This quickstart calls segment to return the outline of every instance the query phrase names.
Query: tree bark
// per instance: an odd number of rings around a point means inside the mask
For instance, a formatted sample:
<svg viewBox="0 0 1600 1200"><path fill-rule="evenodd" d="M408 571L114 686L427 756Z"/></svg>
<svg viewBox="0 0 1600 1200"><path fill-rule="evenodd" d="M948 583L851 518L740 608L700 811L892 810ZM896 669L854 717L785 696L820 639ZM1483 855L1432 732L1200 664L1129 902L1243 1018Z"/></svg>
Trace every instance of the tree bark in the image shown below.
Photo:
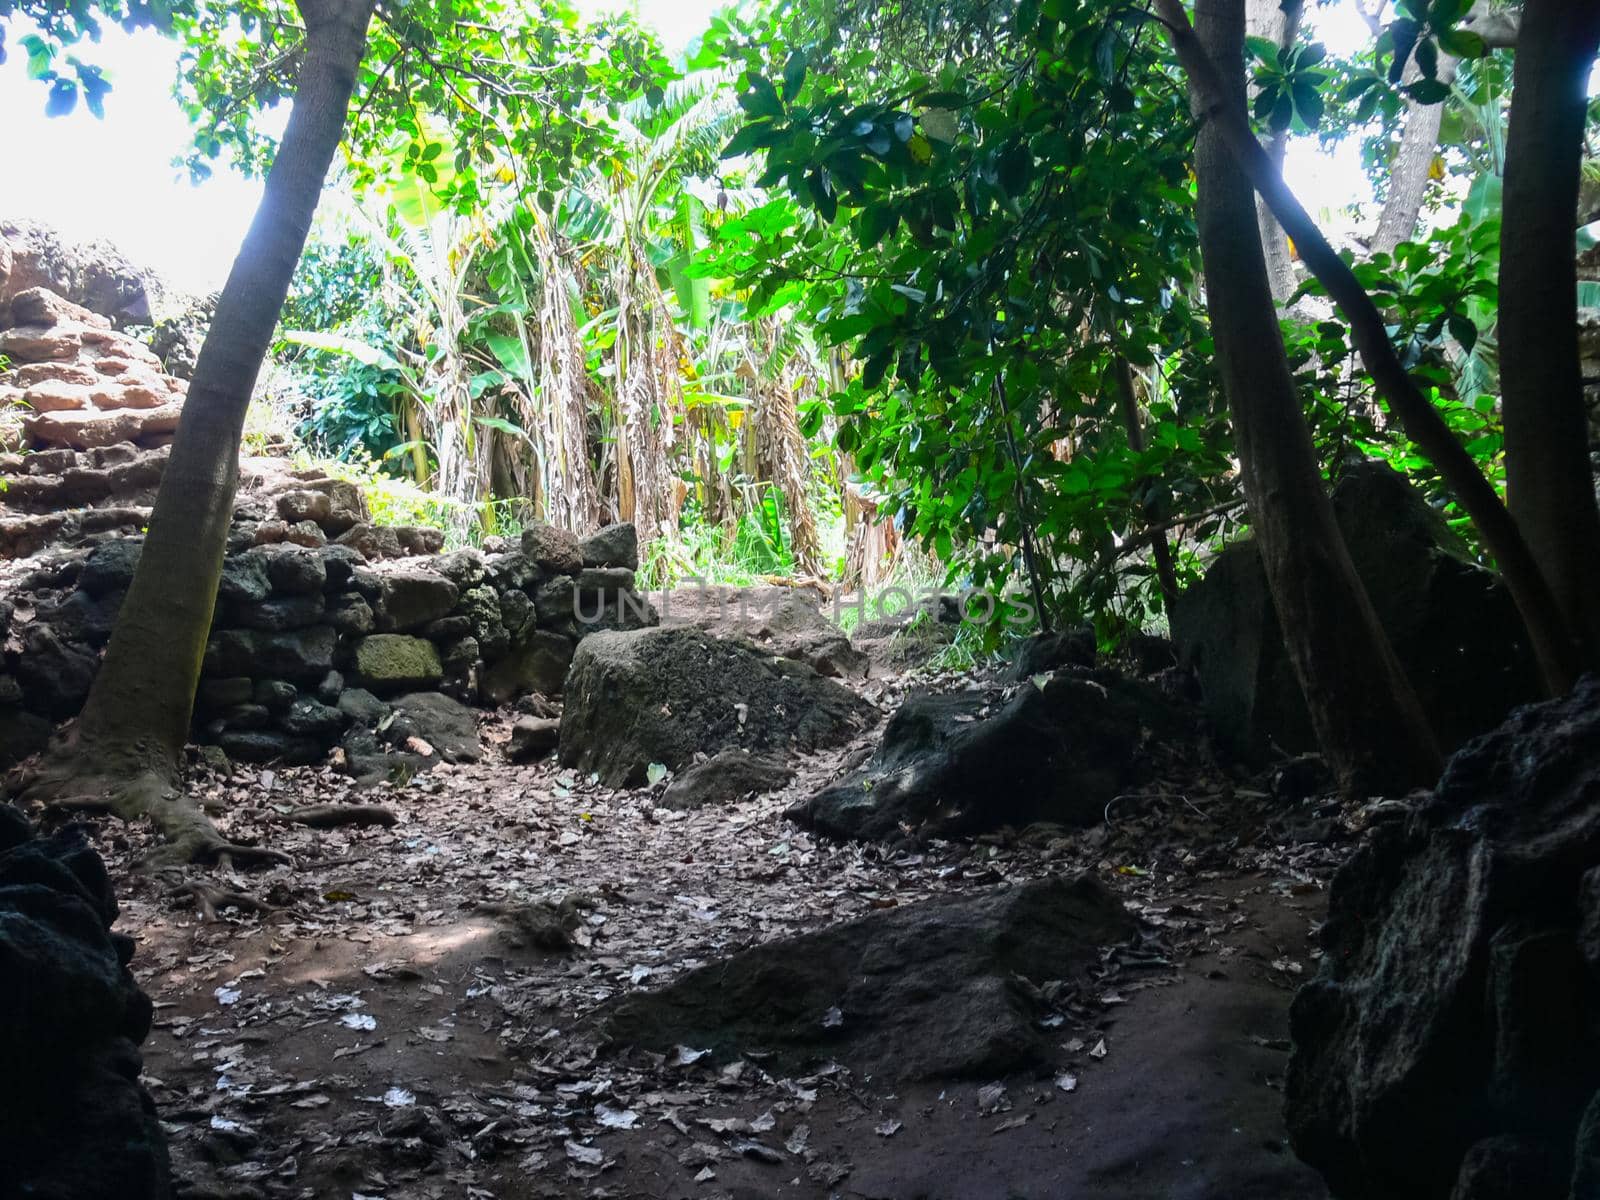
<svg viewBox="0 0 1600 1200"><path fill-rule="evenodd" d="M1257 199L1257 215L1270 286L1276 303L1281 307L1287 303L1297 284L1288 238L1263 199ZM1247 34L1273 41L1281 49L1292 45L1297 37L1303 12L1303 0L1250 0L1246 17ZM1267 139L1266 150L1275 170L1281 175L1290 134L1287 128Z"/></svg>
<svg viewBox="0 0 1600 1200"><path fill-rule="evenodd" d="M148 816L202 856L230 849L195 832L195 816L170 795L179 754L189 734L194 698L211 622L237 485L238 453L246 410L343 129L373 7L372 0L299 0L306 27L306 49L290 120L265 184L265 193L225 285L195 369L139 563L87 702L69 738L45 762L35 791L69 805L92 806L95 795L108 799L104 805L125 818Z"/></svg>
<svg viewBox="0 0 1600 1200"><path fill-rule="evenodd" d="M1488 480L1408 374L1390 342L1384 318L1345 261L1334 250L1282 180L1273 171L1242 110L1228 100L1231 92L1189 23L1180 0L1154 0L1161 22L1166 26L1187 76L1200 122L1229 151L1238 170L1268 202L1273 212L1300 249L1302 261L1324 286L1349 323L1351 337L1377 389L1418 449L1429 459L1476 526L1486 549L1496 560L1523 619L1547 686L1556 694L1567 692L1590 660L1571 631L1552 590L1515 521Z"/></svg>
<svg viewBox="0 0 1600 1200"><path fill-rule="evenodd" d="M1254 188L1238 168L1213 114L1220 107L1246 121L1243 48L1245 0L1197 0L1196 27L1200 43L1226 89L1220 100L1192 83L1193 106L1202 123L1196 145L1197 209L1208 308L1258 547L1279 622L1323 752L1342 788L1349 794L1392 793L1433 782L1442 762L1426 717L1383 632L1335 522L1279 331L1257 225ZM1252 134L1250 144L1265 157Z"/></svg>
<svg viewBox="0 0 1600 1200"><path fill-rule="evenodd" d="M1127 359L1117 356L1113 366L1119 403L1130 446L1136 454L1143 453L1147 445L1132 369ZM1165 533L1157 531L1151 539L1151 552L1165 612L1170 620L1179 592L1175 566Z"/></svg>
<svg viewBox="0 0 1600 1200"><path fill-rule="evenodd" d="M1499 335L1508 504L1574 633L1585 645L1591 663L1600 649L1600 519L1589 452L1577 335L1575 230L1589 77L1600 45L1600 4L1592 0L1529 0L1524 8L1514 70L1512 107L1507 141L1500 277Z"/></svg>
<svg viewBox="0 0 1600 1200"><path fill-rule="evenodd" d="M1444 109L1444 103L1424 104L1408 98L1399 147L1389 174L1388 190L1372 245L1374 252L1391 254L1401 242L1409 240L1416 230L1436 153ZM1440 52L1435 77L1445 85L1453 82L1459 61L1448 53ZM1412 82L1420 76L1413 62L1406 69L1405 82Z"/></svg>

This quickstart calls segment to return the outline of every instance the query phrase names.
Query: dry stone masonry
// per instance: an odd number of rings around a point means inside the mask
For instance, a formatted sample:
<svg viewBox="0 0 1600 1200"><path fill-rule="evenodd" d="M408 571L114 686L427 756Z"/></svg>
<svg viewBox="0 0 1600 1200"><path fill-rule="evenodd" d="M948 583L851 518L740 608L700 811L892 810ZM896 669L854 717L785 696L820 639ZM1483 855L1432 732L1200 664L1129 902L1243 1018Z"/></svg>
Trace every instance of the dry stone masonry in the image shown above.
<svg viewBox="0 0 1600 1200"><path fill-rule="evenodd" d="M559 693L578 641L592 631L641 628L657 623L654 609L636 593L637 541L631 525L610 525L584 541L568 531L535 524L516 549L443 551L440 530L374 524L358 485L272 456L242 459L240 485L196 706L196 736L244 761L318 762L334 748L353 774L376 775L472 753L459 744L465 703L502 704L529 692ZM185 392L148 350L95 313L36 286L11 296L0 309L1 403L20 417L12 426L14 453L0 453L0 767L42 749L53 726L80 711L135 569Z"/></svg>

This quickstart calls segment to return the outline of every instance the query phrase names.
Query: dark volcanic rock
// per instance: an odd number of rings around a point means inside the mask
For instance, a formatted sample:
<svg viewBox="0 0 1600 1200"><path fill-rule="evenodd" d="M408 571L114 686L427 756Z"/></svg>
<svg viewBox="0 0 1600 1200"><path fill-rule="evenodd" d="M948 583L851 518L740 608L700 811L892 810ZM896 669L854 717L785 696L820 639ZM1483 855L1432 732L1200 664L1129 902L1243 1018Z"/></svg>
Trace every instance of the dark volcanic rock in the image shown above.
<svg viewBox="0 0 1600 1200"><path fill-rule="evenodd" d="M575 643L571 639L543 630L536 630L505 658L488 667L483 673L480 684L482 698L488 705L497 705L531 692L554 695L562 691L573 656Z"/></svg>
<svg viewBox="0 0 1600 1200"><path fill-rule="evenodd" d="M0 769L5 769L43 750L47 745L52 729L51 723L45 718L9 707L0 707Z"/></svg>
<svg viewBox="0 0 1600 1200"><path fill-rule="evenodd" d="M1562 1181L1583 1168L1595 1138L1583 1114L1600 1106L1600 965L1594 931L1600 930L1600 679L1590 675L1569 698L1517 710L1499 729L1473 741L1452 758L1434 796L1403 823L1382 824L1334 879L1320 975L1300 990L1290 1011L1294 1048L1287 1079L1287 1119L1295 1150L1326 1176L1335 1195L1366 1200L1473 1200L1501 1196L1510 1179L1520 1200L1566 1200L1568 1187L1528 1164L1545 1161ZM1580 1200L1597 1193L1573 1189Z"/></svg>
<svg viewBox="0 0 1600 1200"><path fill-rule="evenodd" d="M78 584L92 596L98 597L114 591L125 590L131 582L143 548L143 538L109 539L95 547L85 559Z"/></svg>
<svg viewBox="0 0 1600 1200"><path fill-rule="evenodd" d="M63 642L49 626L35 623L25 627L22 637L22 653L16 668L16 674L29 700L30 707L56 719L62 719L76 715L88 694L98 667L98 657L87 648Z"/></svg>
<svg viewBox="0 0 1600 1200"><path fill-rule="evenodd" d="M582 566L590 568L621 568L632 572L638 568L638 545L635 527L632 523L617 523L605 527L583 540L580 547Z"/></svg>
<svg viewBox="0 0 1600 1200"><path fill-rule="evenodd" d="M522 716L513 725L506 752L508 759L513 762L529 762L545 757L558 748L560 723L558 718L527 716Z"/></svg>
<svg viewBox="0 0 1600 1200"><path fill-rule="evenodd" d="M1521 632L1523 627L1509 594L1491 573L1474 563L1440 517L1401 475L1379 462L1353 470L1334 492L1335 512L1356 568L1382 624L1446 751L1495 726L1513 705L1535 699L1541 693L1535 663ZM1172 629L1183 661L1198 673L1207 708L1221 734L1244 751L1269 741L1290 752L1316 748L1308 715L1287 656L1255 545L1248 540L1226 548L1200 582L1184 591L1172 615Z"/></svg>
<svg viewBox="0 0 1600 1200"><path fill-rule="evenodd" d="M782 789L793 777L794 771L778 759L741 750L726 750L701 763L695 764L671 781L662 796L662 806L674 809L694 809L713 804L718 805L734 803L752 794L763 794Z"/></svg>
<svg viewBox="0 0 1600 1200"><path fill-rule="evenodd" d="M611 1009L601 1027L609 1040L665 1052L678 1045L711 1049L724 1060L765 1052L783 1069L799 1069L816 1060L834 1059L888 1081L1000 1075L1052 1062L1054 1043L1038 1026L1044 1011L1017 979L1073 981L1099 961L1101 947L1130 940L1138 927L1119 901L1090 875L1068 880L1057 877L959 899L926 901L802 935L774 940L695 970L661 991L628 998Z"/></svg>
<svg viewBox="0 0 1600 1200"><path fill-rule="evenodd" d="M392 702L396 717L385 734L392 743L403 746L408 738L415 736L426 742L444 761L452 763L480 761L482 754L476 719L471 709L451 698L437 693L420 692L400 696Z"/></svg>
<svg viewBox="0 0 1600 1200"><path fill-rule="evenodd" d="M686 627L592 634L580 642L568 675L561 731L561 761L585 772L596 772L609 787L643 784L651 762L679 770L699 751L712 752L731 747L813 750L847 742L869 718L872 707L854 693L797 662L773 656L745 643L711 637L698 629Z"/></svg>
<svg viewBox="0 0 1600 1200"><path fill-rule="evenodd" d="M910 825L933 837L964 836L1043 820L1079 828L1102 822L1105 805L1136 778L1145 730L1154 727L1168 738L1183 734L1183 721L1151 689L1104 671L1093 676L1060 674L1021 686L1010 700L975 692L910 696L886 726L880 748L868 766L788 810L791 820L841 838L891 838Z"/></svg>
<svg viewBox="0 0 1600 1200"><path fill-rule="evenodd" d="M541 569L560 574L576 573L584 564L582 551L576 537L570 532L542 522L535 521L528 524L521 534L521 550L524 557Z"/></svg>
<svg viewBox="0 0 1600 1200"><path fill-rule="evenodd" d="M320 625L298 630L279 632L248 630L226 630L213 634L208 643L205 660L205 673L214 676L269 678L316 683L332 668L336 637L333 627Z"/></svg>
<svg viewBox="0 0 1600 1200"><path fill-rule="evenodd" d="M690 624L710 632L743 638L781 655L801 661L825 676L840 678L866 675L868 659L828 616L817 593L808 589L776 586L737 588L721 585L689 585L661 594L660 617L664 625Z"/></svg>
<svg viewBox="0 0 1600 1200"><path fill-rule="evenodd" d="M0 993L0 1057L5 1082L0 1088L0 1195L55 1200L163 1200L171 1195L166 1143L152 1102L139 1085L139 1045L149 1032L152 1009L127 969L134 943L109 931L118 909L103 864L75 829L36 839L15 809L0 804Z"/></svg>

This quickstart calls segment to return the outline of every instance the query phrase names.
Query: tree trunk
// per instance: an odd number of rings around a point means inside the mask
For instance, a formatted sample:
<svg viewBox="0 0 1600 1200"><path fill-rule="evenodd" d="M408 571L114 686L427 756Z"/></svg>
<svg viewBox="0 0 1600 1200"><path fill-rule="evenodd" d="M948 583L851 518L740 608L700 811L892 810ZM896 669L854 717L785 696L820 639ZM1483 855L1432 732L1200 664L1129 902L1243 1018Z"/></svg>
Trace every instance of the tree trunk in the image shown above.
<svg viewBox="0 0 1600 1200"><path fill-rule="evenodd" d="M177 761L187 738L232 515L238 472L238 453L246 410L343 129L373 7L372 0L299 0L307 28L306 49L290 120L266 182L264 196L227 280L197 363L138 565L87 703L67 743L55 748L42 769L37 791L70 806L107 807L124 817L149 816L168 834L178 834L194 856L235 849L195 834L196 809L170 797Z"/></svg>
<svg viewBox="0 0 1600 1200"><path fill-rule="evenodd" d="M1372 245L1374 252L1391 254L1401 242L1409 240L1415 233L1430 177L1430 170L1436 154L1444 107L1443 103L1423 104L1408 98L1399 148L1389 174L1387 195ZM1442 83L1452 83L1459 60L1441 51L1435 77ZM1407 67L1406 82L1414 81L1418 77L1415 66Z"/></svg>
<svg viewBox="0 0 1600 1200"><path fill-rule="evenodd" d="M1210 113L1215 103L1203 88L1191 87L1195 111L1202 122L1196 144L1197 210L1208 308L1257 542L1275 608L1323 753L1347 793L1400 792L1434 781L1442 763L1425 715L1382 630L1337 527L1284 350L1261 247L1252 185L1238 168ZM1242 119L1245 113L1243 42L1245 0L1198 0L1195 32L1228 91L1220 102Z"/></svg>
<svg viewBox="0 0 1600 1200"><path fill-rule="evenodd" d="M1577 208L1589 77L1600 43L1600 4L1592 0L1529 0L1524 8L1515 65L1505 173L1500 278L1499 335L1508 504L1574 633L1585 645L1591 664L1600 650L1600 520L1589 453L1577 336L1575 214Z"/></svg>
<svg viewBox="0 0 1600 1200"><path fill-rule="evenodd" d="M1496 560L1521 615L1547 685L1556 694L1567 692L1590 659L1584 654L1515 521L1488 480L1405 369L1389 339L1384 318L1348 265L1334 250L1271 165L1251 130L1247 114L1229 99L1233 90L1216 68L1187 20L1181 0L1154 0L1161 22L1166 26L1186 74L1200 122L1227 149L1242 176L1268 201L1272 211L1300 249L1301 258L1348 320L1351 337L1377 389L1422 454L1432 463L1476 526L1486 549Z"/></svg>
<svg viewBox="0 0 1600 1200"><path fill-rule="evenodd" d="M1297 284L1289 242L1264 199L1257 199L1257 216L1270 285L1275 302L1280 306L1286 304ZM1292 45L1297 37L1303 11L1303 0L1249 0L1246 22L1248 35L1262 37L1282 48ZM1290 133L1287 128L1269 138L1265 149L1275 168L1281 176Z"/></svg>
<svg viewBox="0 0 1600 1200"><path fill-rule="evenodd" d="M1119 404L1131 449L1137 454L1143 453L1147 445L1131 366L1127 359L1118 356L1113 365ZM1165 612L1170 620L1179 592L1175 566L1165 532L1156 531L1151 540L1151 551Z"/></svg>

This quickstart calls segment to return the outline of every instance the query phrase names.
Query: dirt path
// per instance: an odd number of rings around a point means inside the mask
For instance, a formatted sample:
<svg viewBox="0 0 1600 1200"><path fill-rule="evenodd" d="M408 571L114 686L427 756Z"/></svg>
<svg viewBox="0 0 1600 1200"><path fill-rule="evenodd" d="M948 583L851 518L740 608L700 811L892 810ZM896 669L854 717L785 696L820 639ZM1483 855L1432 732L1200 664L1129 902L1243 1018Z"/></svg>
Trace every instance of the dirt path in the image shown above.
<svg viewBox="0 0 1600 1200"><path fill-rule="evenodd" d="M606 793L555 769L488 763L440 770L375 795L400 818L394 827L318 832L280 822L288 806L345 798L349 781L322 771L254 772L214 787L228 832L291 851L297 866L242 877L201 876L274 906L265 914L226 910L212 923L161 882L122 869L144 847L138 832L106 826L98 837L123 885L123 928L139 941L134 968L158 1005L145 1065L188 1197L850 1197L1319 1197L1319 1184L1285 1149L1279 1113L1287 1002L1300 972L1312 969L1307 940L1335 854L1321 847L1233 846L1228 829L1159 807L1105 831L1012 845L940 846L904 854L816 842L780 817L788 794L688 816L656 809L648 792ZM585 1019L607 1001L745 945L925 898L1075 869L1096 870L1150 921L1159 956L1110 970L1099 1005L1062 1023L1059 1069L1040 1079L978 1080L892 1092L830 1065L802 1078L771 1078L754 1058L728 1069L596 1049ZM568 899L571 951L543 949L549 910L518 907ZM792 788L812 786L837 760L812 760Z"/></svg>

